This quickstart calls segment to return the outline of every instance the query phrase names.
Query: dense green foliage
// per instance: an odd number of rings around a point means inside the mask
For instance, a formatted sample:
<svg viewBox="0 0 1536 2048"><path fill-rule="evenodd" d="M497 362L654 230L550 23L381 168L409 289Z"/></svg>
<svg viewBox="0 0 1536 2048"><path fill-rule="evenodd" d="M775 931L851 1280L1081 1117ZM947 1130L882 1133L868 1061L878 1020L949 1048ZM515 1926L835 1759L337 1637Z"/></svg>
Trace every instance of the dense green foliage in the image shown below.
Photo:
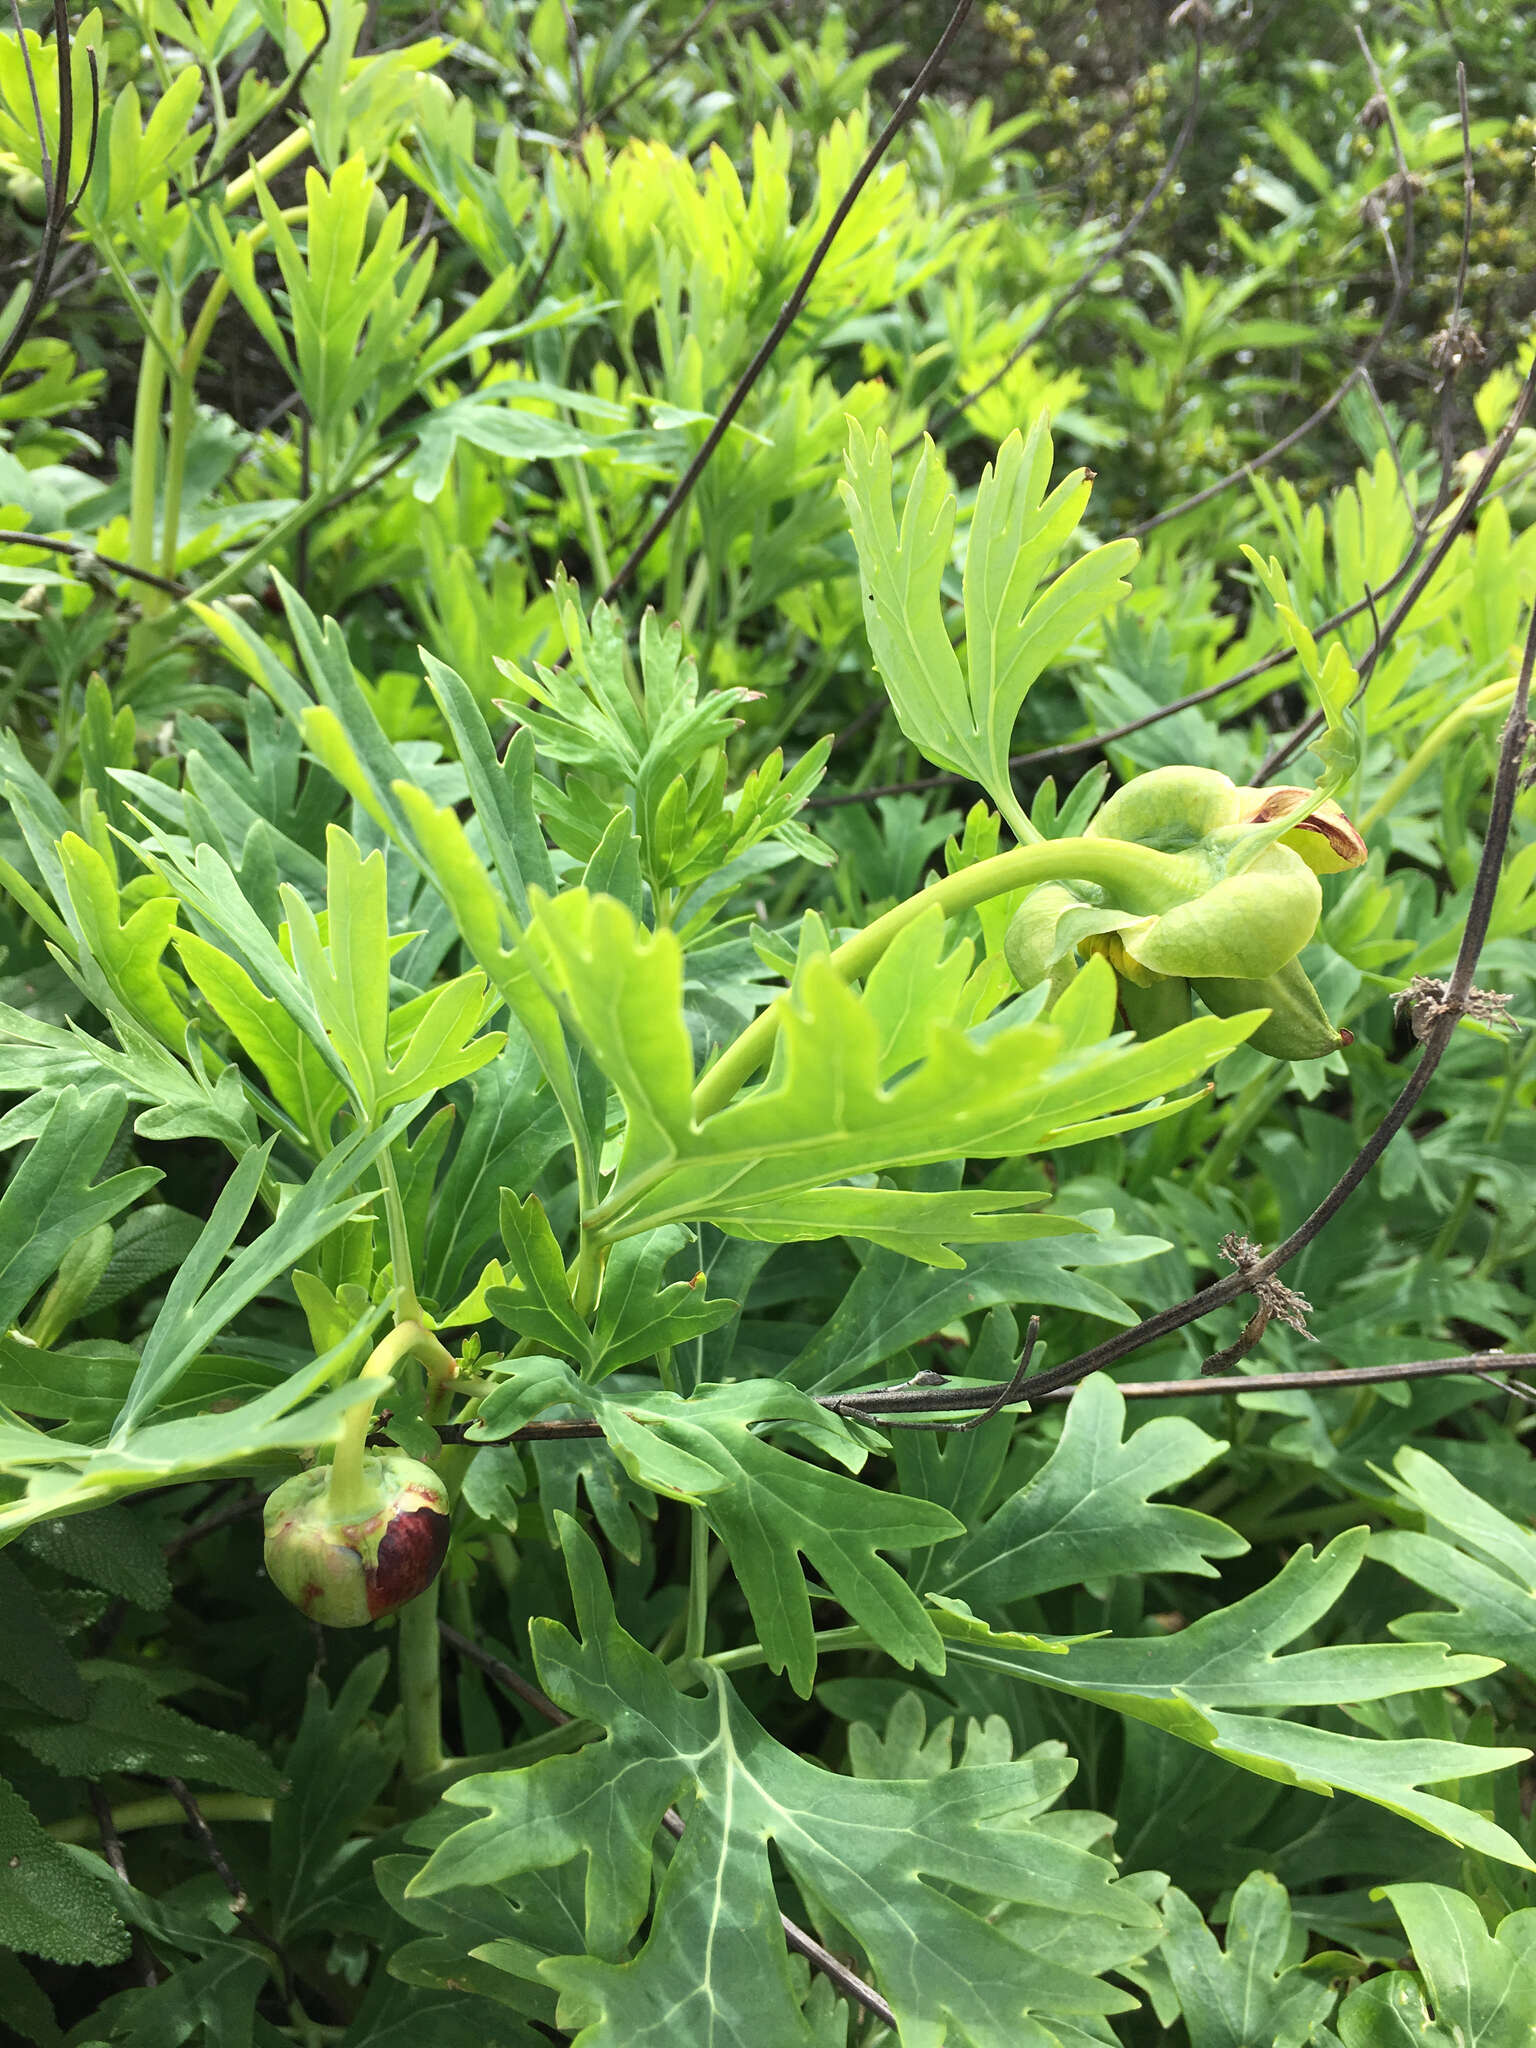
<svg viewBox="0 0 1536 2048"><path fill-rule="evenodd" d="M1527 7L1294 5L978 5L839 223L838 210L945 23L931 6L468 0L426 16L390 0L152 0L0 40L7 288L0 352L0 2037L48 2048L534 2048L1114 2048L1524 2048L1536 2023L1536 1488L1519 1377L1374 1369L1536 1348L1536 791L1520 789L1519 671L1536 580ZM1431 1085L1334 1220L1307 1225L1421 1064ZM1468 918L1483 937L1475 993L1444 1007ZM1015 1389L1114 1340L1074 1389ZM1282 1284L1252 1264L1300 1229Z"/></svg>

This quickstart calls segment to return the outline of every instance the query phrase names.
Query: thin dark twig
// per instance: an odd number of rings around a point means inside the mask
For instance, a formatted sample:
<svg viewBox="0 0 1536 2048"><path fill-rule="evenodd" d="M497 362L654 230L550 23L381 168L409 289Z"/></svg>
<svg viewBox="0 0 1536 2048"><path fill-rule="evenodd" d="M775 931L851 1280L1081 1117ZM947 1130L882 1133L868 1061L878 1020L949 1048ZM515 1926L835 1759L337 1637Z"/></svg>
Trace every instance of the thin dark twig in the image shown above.
<svg viewBox="0 0 1536 2048"><path fill-rule="evenodd" d="M580 40L570 0L559 0L565 25L568 56L571 65L575 102L575 131L578 138L587 128L587 120Z"/></svg>
<svg viewBox="0 0 1536 2048"><path fill-rule="evenodd" d="M91 1782L86 1789L97 1825L103 1856L114 1873L123 1884L131 1884L121 1839L107 1796L100 1784ZM141 1932L135 1928L132 1935L132 1950L135 1966L145 1988L154 1989L161 1979L153 1956Z"/></svg>
<svg viewBox="0 0 1536 2048"><path fill-rule="evenodd" d="M1358 671L1361 680L1354 697L1362 694L1378 659L1404 623L1471 518L1493 478L1503 462L1536 393L1536 363L1532 364L1510 415L1487 454L1480 472L1468 488L1445 528L1386 621ZM1262 784L1297 755L1325 721L1325 714L1319 708L1268 756L1255 775L1255 785Z"/></svg>
<svg viewBox="0 0 1536 2048"><path fill-rule="evenodd" d="M1455 283L1451 321L1452 329L1460 328L1469 266L1475 195L1475 175L1473 166L1466 71L1464 63L1457 61L1457 78L1462 147L1463 194L1463 219L1457 278Z"/></svg>
<svg viewBox="0 0 1536 2048"><path fill-rule="evenodd" d="M1326 1390L1450 1376L1489 1377L1499 1373L1536 1373L1536 1353L1477 1353L1391 1365L1121 1382L1118 1390L1126 1399L1160 1399L1257 1392ZM908 1417L982 1411L982 1420L1014 1407L1071 1399L1077 1383L1021 1391L1027 1384L1018 1374L1005 1385L1001 1398L994 1387L951 1386L937 1373L925 1372L897 1385L815 1397L828 1412L874 1427L906 1423ZM602 1437L602 1426L594 1420L563 1420L522 1425L509 1442ZM538 1704L544 1697L532 1687L528 1701L542 1713L554 1703ZM440 1624L446 1639L459 1646L454 1632ZM454 1428L441 1431L445 1441L455 1440ZM514 1672L515 1690L528 1684ZM485 1652L472 1653L489 1670Z"/></svg>
<svg viewBox="0 0 1536 2048"><path fill-rule="evenodd" d="M88 140L87 159L80 181L68 204L68 215L73 216L91 180L95 163L100 131L100 78L97 54L93 47L87 46L86 55L92 95L91 123Z"/></svg>
<svg viewBox="0 0 1536 2048"><path fill-rule="evenodd" d="M66 557L81 565L96 564L113 573L118 573L178 597L186 595L188 587L179 582L102 553L83 543L66 541L18 530L0 529L0 546L14 545L32 547Z"/></svg>
<svg viewBox="0 0 1536 2048"><path fill-rule="evenodd" d="M958 0L945 28L904 97L869 150L838 205L777 318L731 392L701 446L654 519L613 576L601 597L609 603L619 594L683 506L804 303L811 286L864 187L898 133L907 124L970 11L974 0Z"/></svg>
<svg viewBox="0 0 1536 2048"><path fill-rule="evenodd" d="M718 6L720 0L708 0L706 4L677 37L660 52L643 74L602 104L590 117L591 125L599 126L635 93L641 90L670 65L706 25Z"/></svg>
<svg viewBox="0 0 1536 2048"><path fill-rule="evenodd" d="M1408 170L1397 126L1389 107L1387 117L1398 167L1396 182L1403 204L1403 256L1399 262L1383 204L1373 200L1375 222L1384 242L1393 285L1386 311L1363 355L1331 395L1298 426L1216 482L1126 530L1129 537L1139 538L1207 503L1251 477L1306 439L1335 412L1362 375L1369 372L1394 326L1414 269L1414 182ZM1380 75L1362 36L1359 40L1379 89Z"/></svg>
<svg viewBox="0 0 1536 2048"><path fill-rule="evenodd" d="M535 311L540 301L547 280L566 238L569 223L563 220L552 240L527 294L527 301L530 312Z"/></svg>
<svg viewBox="0 0 1536 2048"><path fill-rule="evenodd" d="M235 1876L217 1841L209 1824L190 1788L179 1777L168 1776L163 1781L181 1806L211 1866L228 1893L236 1914L243 1916L248 1904L248 1897L243 1886Z"/></svg>
<svg viewBox="0 0 1536 2048"><path fill-rule="evenodd" d="M1039 1338L1040 1324L1038 1314L1030 1318L1020 1359L1014 1372L986 1404L965 1422L952 1422L892 1419L886 1427L937 1428L952 1433L963 1433L978 1429L1018 1401L1020 1389L1028 1378L1029 1365ZM834 1413L843 1413L841 1405L834 1399L826 1403Z"/></svg>
<svg viewBox="0 0 1536 2048"><path fill-rule="evenodd" d="M976 388L961 395L932 421L926 431L937 440L970 406L1000 383L1033 347L1037 345L1062 314L1087 292L1102 271L1121 256L1170 183L1195 130L1200 110L1204 42L1203 25L1198 12L1194 15L1195 47L1191 95L1186 117L1157 179L1128 220L1123 230L1048 308L1012 350L1003 363ZM910 452L925 436L921 431L911 436L894 451L897 458Z"/></svg>
<svg viewBox="0 0 1536 2048"><path fill-rule="evenodd" d="M1441 1006L1425 1032L1420 1059L1398 1096L1332 1189L1282 1244L1251 1267L1231 1275L1026 1383L1026 1395L1037 1396L1052 1388L1067 1385L1230 1302L1282 1268L1316 1238L1373 1169L1391 1141L1412 1116L1451 1041L1470 991L1477 961L1486 938L1508 840L1530 732L1528 713L1533 666L1536 662L1536 609L1534 605L1520 672L1504 732L1484 843L1456 962Z"/></svg>
<svg viewBox="0 0 1536 2048"><path fill-rule="evenodd" d="M264 1496L259 1493L246 1493L212 1510L200 1520L186 1526L169 1539L164 1546L164 1555L168 1561L214 1534L260 1512L264 1504Z"/></svg>
<svg viewBox="0 0 1536 2048"><path fill-rule="evenodd" d="M897 2024L896 2015L883 1997L792 1920L781 1914L781 1924L787 1944L828 1977L840 1991L893 2029ZM556 1725L567 1725L573 1719L536 1686L508 1664L486 1652L450 1624L439 1621L440 1634L456 1652L478 1666L499 1685ZM683 1836L686 1824L674 1807L668 1807L662 1817L662 1824L676 1840Z"/></svg>
<svg viewBox="0 0 1536 2048"><path fill-rule="evenodd" d="M1478 1353L1437 1360L1410 1361L1393 1365L1120 1382L1117 1389L1125 1399L1178 1399L1230 1394L1328 1390L1452 1376L1487 1377L1496 1372L1536 1373L1536 1353ZM887 1408L897 1409L901 1417L973 1409L991 1401L992 1389L968 1387L945 1389L909 1384L821 1398L823 1405L867 1425L883 1427ZM1076 1391L1075 1383L1036 1391L1030 1401L1068 1401Z"/></svg>
<svg viewBox="0 0 1536 2048"><path fill-rule="evenodd" d="M439 1633L457 1654L478 1666L499 1685L554 1725L567 1725L573 1717L560 1708L535 1684L527 1679L512 1666L483 1649L470 1638L445 1621L438 1620Z"/></svg>
<svg viewBox="0 0 1536 2048"><path fill-rule="evenodd" d="M18 47L28 85L39 148L41 177L45 194L45 209L51 212L57 184L36 78L26 40L26 33L18 0L11 0L11 10L18 37Z"/></svg>
<svg viewBox="0 0 1536 2048"><path fill-rule="evenodd" d="M314 0L322 16L320 33L314 45L303 57L282 88L277 99L260 115L260 125L284 113L299 92L310 71L323 52L330 37L332 24L326 0ZM225 174L231 149L251 130L247 128L227 142L219 162L211 167L201 179L190 188L187 194L188 198L199 196Z"/></svg>
<svg viewBox="0 0 1536 2048"><path fill-rule="evenodd" d="M0 346L0 377L9 368L26 339L46 299L62 238L74 207L68 189L73 156L74 106L72 57L66 0L53 0L53 20L58 83L59 121L56 156L51 154L17 0L11 0L21 54L31 89L41 156L46 204L43 231L29 291L9 335ZM94 155L95 134L93 129L91 149Z"/></svg>
<svg viewBox="0 0 1536 2048"><path fill-rule="evenodd" d="M1067 741L1009 756L1010 769L1042 766L1100 749L1186 710L1220 697L1298 658L1296 648L1286 643L1233 675L1184 695L1120 725ZM848 792L815 793L806 800L806 808L839 808L888 796L967 785L971 778L949 770L920 778ZM1318 640L1365 612L1375 613L1376 601L1388 594L1410 571L1424 544L1420 535L1391 576L1360 599L1319 622L1310 629ZM877 717L886 706L883 697L871 711ZM841 740L854 732L858 720L837 737ZM860 714L869 723L871 714Z"/></svg>
<svg viewBox="0 0 1536 2048"><path fill-rule="evenodd" d="M182 1807L188 1822L212 1868L229 1895L233 1912L243 1931L272 1955L280 1973L284 1999L291 2004L296 1995L295 1975L289 1956L280 1942L257 1922L249 1910L248 1895L229 1864L194 1794L180 1777L169 1776L162 1780Z"/></svg>
<svg viewBox="0 0 1536 2048"><path fill-rule="evenodd" d="M1207 487L1126 529L1126 537L1139 538L1225 494L1236 485L1246 481L1304 441L1336 411L1363 373L1369 371L1393 327L1406 285L1408 273L1393 260L1393 290L1386 314L1359 362L1352 367L1332 394L1296 427ZM1390 232L1383 220L1380 230L1391 249Z"/></svg>

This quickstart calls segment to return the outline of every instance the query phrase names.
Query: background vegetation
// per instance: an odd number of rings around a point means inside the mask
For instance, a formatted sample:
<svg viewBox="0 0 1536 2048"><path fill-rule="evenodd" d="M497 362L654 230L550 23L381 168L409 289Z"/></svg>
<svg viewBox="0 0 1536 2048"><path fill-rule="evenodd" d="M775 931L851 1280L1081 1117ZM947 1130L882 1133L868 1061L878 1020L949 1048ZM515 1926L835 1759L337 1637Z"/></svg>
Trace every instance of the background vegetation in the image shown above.
<svg viewBox="0 0 1536 2048"><path fill-rule="evenodd" d="M1536 805L1526 741L1536 534L1532 9L1494 4L824 4L151 0L76 16L26 3L0 46L0 950L0 2039L98 2044L629 2044L1524 2048L1536 2019L1536 1492L1525 1375L1536 1365ZM1336 794L1370 857L1328 878L1304 965L1347 1046L1293 1063L1215 1015L1128 1041L1105 962L1088 962L1051 1012L1005 968L1007 919L1114 786L1171 766ZM364 1441L430 1461L453 1498L453 1545L433 1590L368 1630L321 1629L263 1574L259 1514L273 1486ZM914 692L952 672L977 731L926 724ZM738 1050L787 978L797 1004L757 1088L775 1025Z"/></svg>

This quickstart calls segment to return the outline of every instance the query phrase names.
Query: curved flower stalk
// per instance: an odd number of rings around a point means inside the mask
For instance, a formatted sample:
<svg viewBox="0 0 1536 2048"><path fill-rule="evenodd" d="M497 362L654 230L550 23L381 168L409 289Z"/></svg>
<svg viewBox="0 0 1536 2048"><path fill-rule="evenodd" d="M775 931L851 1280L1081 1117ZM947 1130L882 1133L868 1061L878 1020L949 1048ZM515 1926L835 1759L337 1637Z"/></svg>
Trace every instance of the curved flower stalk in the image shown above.
<svg viewBox="0 0 1536 2048"><path fill-rule="evenodd" d="M428 1465L395 1451L374 1456L365 1449L374 1404L361 1401L350 1413L331 1463L295 1474L270 1493L263 1510L265 1568L274 1586L311 1619L329 1627L357 1627L397 1611L431 1587L443 1563L449 1541L451 1508L447 1488ZM357 1377L382 1389L396 1366L415 1355L435 1381L455 1370L451 1356L425 1327L409 1320L396 1326L374 1349Z"/></svg>
<svg viewBox="0 0 1536 2048"><path fill-rule="evenodd" d="M1271 1013L1248 1043L1282 1060L1322 1057L1350 1041L1328 1018L1297 957L1316 929L1322 906L1318 876L1364 862L1365 842L1337 805L1299 787L1241 788L1214 770L1171 766L1142 775L1111 797L1085 829L1084 840L1102 839L1171 856L1179 880L1174 901L1166 887L1153 896L1141 886L1137 863L1127 859L1123 876L1072 877L1031 890L1011 921L1004 950L1020 986L1065 985L1075 955L1104 954L1117 974L1122 1015L1139 1036L1153 1037L1190 1017L1192 993L1219 1016L1264 1007Z"/></svg>

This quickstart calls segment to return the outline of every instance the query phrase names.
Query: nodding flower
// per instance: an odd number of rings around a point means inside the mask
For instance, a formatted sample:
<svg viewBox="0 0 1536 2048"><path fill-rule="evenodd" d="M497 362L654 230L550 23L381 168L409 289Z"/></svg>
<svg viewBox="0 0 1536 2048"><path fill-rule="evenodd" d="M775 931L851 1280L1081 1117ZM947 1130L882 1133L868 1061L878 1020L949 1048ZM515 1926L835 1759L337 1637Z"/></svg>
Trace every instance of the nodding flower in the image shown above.
<svg viewBox="0 0 1536 2048"><path fill-rule="evenodd" d="M1143 1036L1154 1036L1189 1017L1191 991L1218 1015L1265 1007L1272 1013L1248 1042L1276 1058L1319 1058L1351 1040L1329 1021L1297 958L1316 930L1322 906L1318 876L1362 864L1368 854L1362 837L1336 804L1300 787L1247 788L1210 769L1171 766L1137 777L1108 800L1084 830L1084 839L1115 840L1164 855L1153 888L1130 859L1122 882L1095 863L1099 879L1046 882L1029 892L1011 921L1004 951L1023 988L1049 979L1058 991L1070 975L1074 956L1105 955L1117 974L1123 1016ZM1276 830L1297 813L1294 827Z"/></svg>

